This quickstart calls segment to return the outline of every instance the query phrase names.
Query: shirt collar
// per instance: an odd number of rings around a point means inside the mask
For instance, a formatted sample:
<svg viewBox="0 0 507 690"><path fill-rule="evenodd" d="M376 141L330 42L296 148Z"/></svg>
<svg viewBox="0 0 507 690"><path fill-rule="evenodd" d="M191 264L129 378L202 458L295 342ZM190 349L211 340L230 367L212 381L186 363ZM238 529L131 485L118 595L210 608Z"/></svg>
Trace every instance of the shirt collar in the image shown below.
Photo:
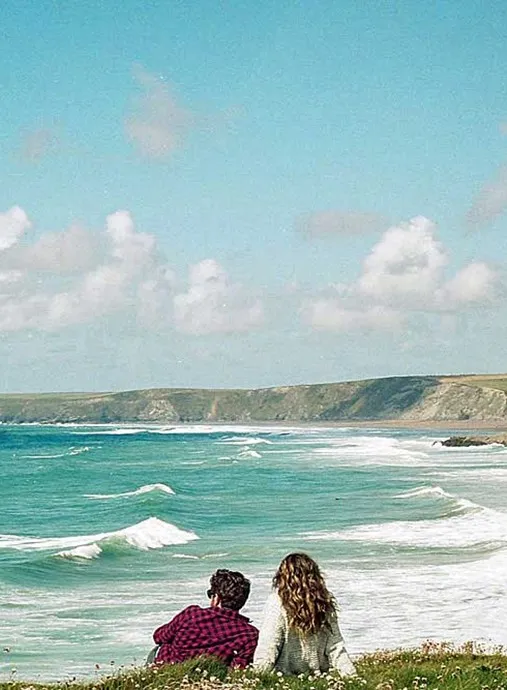
<svg viewBox="0 0 507 690"><path fill-rule="evenodd" d="M237 618L245 622L249 623L250 619L245 616L238 611L224 607L209 607L210 610L214 611L220 615L231 618Z"/></svg>

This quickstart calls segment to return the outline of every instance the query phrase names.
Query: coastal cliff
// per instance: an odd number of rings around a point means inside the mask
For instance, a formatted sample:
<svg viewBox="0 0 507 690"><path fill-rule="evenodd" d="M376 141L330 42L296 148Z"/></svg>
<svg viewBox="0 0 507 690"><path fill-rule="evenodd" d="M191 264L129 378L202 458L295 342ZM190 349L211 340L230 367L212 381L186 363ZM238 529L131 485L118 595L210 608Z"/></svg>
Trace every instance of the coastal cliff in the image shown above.
<svg viewBox="0 0 507 690"><path fill-rule="evenodd" d="M0 422L7 423L109 423L144 422L165 423L234 422L238 423L281 422L400 421L404 422L445 421L507 421L507 375L460 377L415 376L382 378L359 381L253 389L182 389L176 388L96 393L0 394Z"/></svg>

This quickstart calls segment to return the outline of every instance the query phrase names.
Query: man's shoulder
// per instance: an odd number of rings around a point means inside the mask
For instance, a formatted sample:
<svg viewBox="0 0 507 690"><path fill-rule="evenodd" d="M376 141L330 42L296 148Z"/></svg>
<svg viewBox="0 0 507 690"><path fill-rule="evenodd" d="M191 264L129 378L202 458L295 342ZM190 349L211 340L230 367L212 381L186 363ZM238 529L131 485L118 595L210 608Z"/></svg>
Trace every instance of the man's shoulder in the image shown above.
<svg viewBox="0 0 507 690"><path fill-rule="evenodd" d="M192 604L194 605L190 605L182 610L179 615L185 618L194 618L198 617L204 613L208 609L203 609L198 605Z"/></svg>

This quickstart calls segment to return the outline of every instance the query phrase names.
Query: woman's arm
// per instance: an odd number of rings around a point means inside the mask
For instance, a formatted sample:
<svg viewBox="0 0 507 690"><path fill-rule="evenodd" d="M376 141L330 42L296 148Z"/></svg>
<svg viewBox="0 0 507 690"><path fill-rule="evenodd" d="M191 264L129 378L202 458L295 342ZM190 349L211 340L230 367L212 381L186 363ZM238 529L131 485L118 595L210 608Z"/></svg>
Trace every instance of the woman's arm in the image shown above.
<svg viewBox="0 0 507 690"><path fill-rule="evenodd" d="M259 641L255 652L253 666L260 670L271 670L274 668L283 644L285 623L280 600L277 594L274 591L268 598L264 609L263 622L260 628Z"/></svg>
<svg viewBox="0 0 507 690"><path fill-rule="evenodd" d="M328 658L330 669L335 669L343 676L349 676L356 675L356 670L346 650L343 638L339 628L337 616L335 614L330 621L331 628L326 647L326 654Z"/></svg>

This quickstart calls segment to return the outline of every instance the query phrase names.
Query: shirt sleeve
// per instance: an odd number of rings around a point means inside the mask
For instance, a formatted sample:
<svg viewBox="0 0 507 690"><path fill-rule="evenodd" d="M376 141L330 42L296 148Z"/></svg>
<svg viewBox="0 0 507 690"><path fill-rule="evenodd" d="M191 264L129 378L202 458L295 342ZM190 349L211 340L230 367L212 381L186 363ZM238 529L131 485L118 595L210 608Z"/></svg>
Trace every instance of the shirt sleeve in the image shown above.
<svg viewBox="0 0 507 690"><path fill-rule="evenodd" d="M260 630L258 645L255 652L254 659L254 667L260 670L271 670L274 668L283 645L285 624L280 600L277 594L274 592L269 596L264 609L263 620Z"/></svg>
<svg viewBox="0 0 507 690"><path fill-rule="evenodd" d="M256 649L257 639L258 638L252 637L245 641L245 643L242 648L235 657L231 663L231 667L236 668L244 668L253 662L255 649Z"/></svg>
<svg viewBox="0 0 507 690"><path fill-rule="evenodd" d="M343 638L339 628L337 616L334 615L331 620L331 631L326 646L326 654L328 658L330 669L335 669L343 676L351 676L356 675L356 670L346 650Z"/></svg>
<svg viewBox="0 0 507 690"><path fill-rule="evenodd" d="M179 629L185 620L188 618L191 607L188 607L180 612L169 622L157 628L153 634L154 643L158 645L163 644L170 644L173 640Z"/></svg>

